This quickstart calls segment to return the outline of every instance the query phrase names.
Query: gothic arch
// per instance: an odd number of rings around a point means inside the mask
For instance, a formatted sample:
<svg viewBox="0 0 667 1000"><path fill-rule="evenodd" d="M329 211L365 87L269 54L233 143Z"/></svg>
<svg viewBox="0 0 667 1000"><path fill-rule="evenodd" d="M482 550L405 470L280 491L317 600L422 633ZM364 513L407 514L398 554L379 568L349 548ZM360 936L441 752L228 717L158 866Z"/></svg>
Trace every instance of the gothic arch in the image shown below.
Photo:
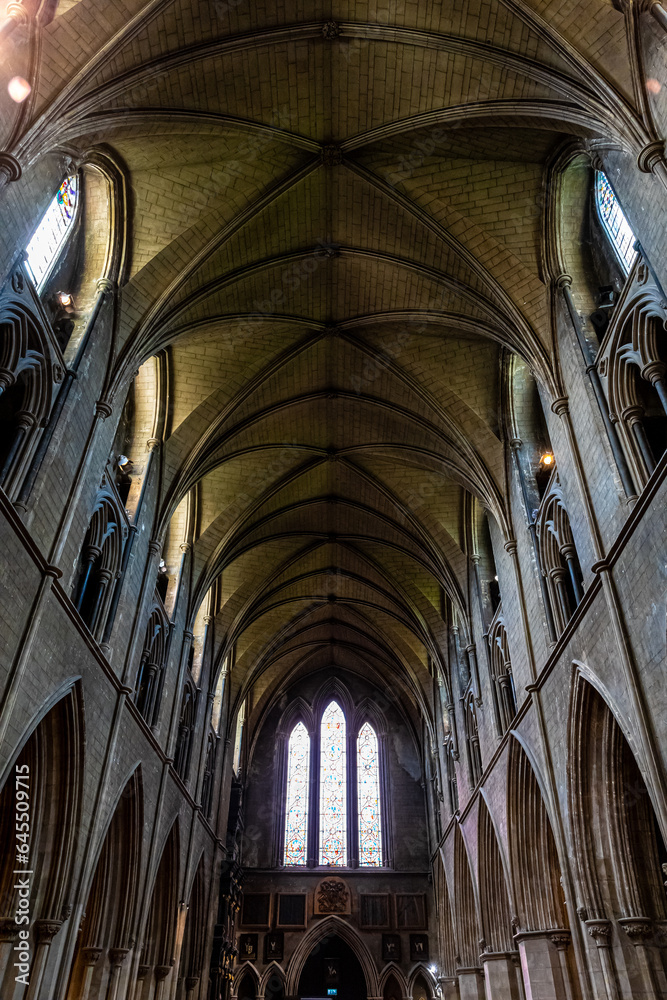
<svg viewBox="0 0 667 1000"><path fill-rule="evenodd" d="M347 922L336 916L331 916L309 929L296 946L287 969L286 995L297 995L301 973L309 956L315 945L328 936L337 935L351 947L360 963L365 977L368 997L379 997L378 987L377 970L372 956L366 944Z"/></svg>
<svg viewBox="0 0 667 1000"><path fill-rule="evenodd" d="M193 881L188 898L188 910L185 924L183 944L180 961L179 977L185 978L186 990L194 989L201 979L204 969L204 957L207 927L206 910L207 900L206 896L205 861L203 853L197 865Z"/></svg>
<svg viewBox="0 0 667 1000"><path fill-rule="evenodd" d="M30 826L29 853L31 871L29 904L30 930L40 943L30 976L39 983L44 971L52 939L69 915L74 901L72 879L80 822L83 773L83 710L80 684L70 681L58 689L36 714L25 732L5 773L5 781L0 794L0 844L2 851L0 874L0 917L8 918L17 935L19 928L13 918L19 902L16 881L17 832L15 828L16 805L26 800ZM0 966L0 980L4 970Z"/></svg>
<svg viewBox="0 0 667 1000"><path fill-rule="evenodd" d="M396 1000L400 1000L408 995L408 984L405 976L399 965L393 961L384 966L378 977L378 982L380 995L384 995L384 991L389 979L393 977L399 986L400 993Z"/></svg>
<svg viewBox="0 0 667 1000"><path fill-rule="evenodd" d="M517 739L511 739L508 767L508 810L510 837L510 850L514 895L517 911L518 926L524 931L544 931L569 927L560 879L560 864L550 821L535 772L524 749Z"/></svg>
<svg viewBox="0 0 667 1000"><path fill-rule="evenodd" d="M267 967L262 976L259 985L259 992L266 997L267 988L274 978L279 979L284 992L286 980L285 972L281 965L276 961L272 961Z"/></svg>
<svg viewBox="0 0 667 1000"><path fill-rule="evenodd" d="M484 943L483 950L494 952L507 952L515 950L511 920L512 911L504 863L493 822L484 797L480 796L478 823L480 914Z"/></svg>
<svg viewBox="0 0 667 1000"><path fill-rule="evenodd" d="M459 966L468 970L479 967L480 938L481 938L477 908L471 870L468 855L460 825L456 823L454 835L454 901L456 916L455 924L457 935Z"/></svg>
<svg viewBox="0 0 667 1000"><path fill-rule="evenodd" d="M417 980L419 977L423 978L431 993L431 998L435 997L438 987L438 983L428 967L422 963L417 963L411 970L408 977L408 996L413 997Z"/></svg>
<svg viewBox="0 0 667 1000"><path fill-rule="evenodd" d="M106 979L109 989L114 978L119 977L121 967L131 949L139 875L141 868L141 853L143 825L140 765L138 766L125 785L116 803L102 841L88 889L84 911L85 915L80 928L71 967L68 996L73 998L89 989L92 978Z"/></svg>
<svg viewBox="0 0 667 1000"><path fill-rule="evenodd" d="M179 881L179 855L180 851L179 822L177 817L173 823L166 838L153 884L147 925L145 929L141 961L159 981L169 974L174 953L177 925Z"/></svg>
<svg viewBox="0 0 667 1000"><path fill-rule="evenodd" d="M259 971L253 962L245 962L235 971L234 978L235 987L231 994L233 1000L239 997L239 989L245 978L249 979L254 983L255 997L258 994L261 977Z"/></svg>
<svg viewBox="0 0 667 1000"><path fill-rule="evenodd" d="M573 682L569 743L570 769L569 800L574 848L583 906L591 927L609 933L620 927L620 954L616 951L616 963L623 962L634 993L652 993L654 976L661 974L662 965L654 948L644 949L644 943L661 945L661 938L655 935L655 927L662 927L667 919L667 907L660 867L667 857L667 851L647 788L630 745L624 735L612 710L598 689L577 671Z"/></svg>

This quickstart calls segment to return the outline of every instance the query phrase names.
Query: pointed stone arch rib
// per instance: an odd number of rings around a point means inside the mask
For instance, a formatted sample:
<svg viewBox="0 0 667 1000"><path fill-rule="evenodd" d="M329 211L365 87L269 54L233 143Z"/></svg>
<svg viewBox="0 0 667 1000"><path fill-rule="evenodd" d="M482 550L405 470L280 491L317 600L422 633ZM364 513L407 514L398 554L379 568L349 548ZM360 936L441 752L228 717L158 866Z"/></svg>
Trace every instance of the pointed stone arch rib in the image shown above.
<svg viewBox="0 0 667 1000"><path fill-rule="evenodd" d="M299 980L306 962L313 948L323 939L332 935L337 935L351 947L359 961L366 981L367 996L376 998L380 995L379 991L377 971L373 958L366 944L349 924L337 916L332 916L314 926L305 934L296 947L288 966L287 972L286 995L298 996Z"/></svg>

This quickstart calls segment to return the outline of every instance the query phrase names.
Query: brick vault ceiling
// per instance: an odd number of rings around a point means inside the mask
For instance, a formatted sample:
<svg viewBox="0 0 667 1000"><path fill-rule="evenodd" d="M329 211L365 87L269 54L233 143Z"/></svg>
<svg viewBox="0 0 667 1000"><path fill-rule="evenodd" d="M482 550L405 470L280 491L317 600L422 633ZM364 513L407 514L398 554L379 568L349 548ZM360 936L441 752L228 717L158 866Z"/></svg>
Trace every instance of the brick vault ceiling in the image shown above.
<svg viewBox="0 0 667 1000"><path fill-rule="evenodd" d="M400 3L152 0L60 2L59 14L44 34L38 85L20 145L27 157L46 147L79 150L103 142L125 164L132 190L128 279L122 291L122 359L134 367L158 350L169 350L169 416L163 491L164 518L193 486L199 507L194 569L199 597L221 573L222 602L216 634L237 646L237 666L264 671L264 681L331 663L400 674L414 691L427 681L427 660L442 644L441 589L464 605L466 588L464 526L469 494L477 496L509 534L501 427L501 359L508 349L523 355L546 384L550 379L550 297L541 262L544 166L565 140L602 134L628 137L636 117L622 15L604 0L482 0Z"/></svg>

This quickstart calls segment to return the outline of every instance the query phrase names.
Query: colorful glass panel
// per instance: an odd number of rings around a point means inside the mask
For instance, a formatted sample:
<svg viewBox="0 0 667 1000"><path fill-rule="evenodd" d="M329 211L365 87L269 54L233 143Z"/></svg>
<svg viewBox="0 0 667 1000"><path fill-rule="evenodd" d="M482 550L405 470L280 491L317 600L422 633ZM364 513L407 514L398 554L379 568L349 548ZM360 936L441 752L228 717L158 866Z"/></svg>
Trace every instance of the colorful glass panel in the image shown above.
<svg viewBox="0 0 667 1000"><path fill-rule="evenodd" d="M292 731L288 745L287 789L284 861L285 865L305 865L307 860L307 840L310 756L310 739L303 723L299 722Z"/></svg>
<svg viewBox="0 0 667 1000"><path fill-rule="evenodd" d="M320 865L345 866L347 862L346 769L346 726L344 714L339 705L334 701L329 704L322 716L320 742L320 820L319 861Z"/></svg>
<svg viewBox="0 0 667 1000"><path fill-rule="evenodd" d="M596 175L596 198L599 215L606 232L626 272L629 272L636 258L636 253L634 246L636 239L607 178L603 172L598 171Z"/></svg>
<svg viewBox="0 0 667 1000"><path fill-rule="evenodd" d="M59 255L75 216L78 200L78 178L74 175L64 180L38 226L26 249L27 257L26 265L38 291L41 290Z"/></svg>
<svg viewBox="0 0 667 1000"><path fill-rule="evenodd" d="M357 778L359 833L359 866L382 866L380 798L379 761L378 739L375 732L369 723L365 723L359 731L357 742Z"/></svg>

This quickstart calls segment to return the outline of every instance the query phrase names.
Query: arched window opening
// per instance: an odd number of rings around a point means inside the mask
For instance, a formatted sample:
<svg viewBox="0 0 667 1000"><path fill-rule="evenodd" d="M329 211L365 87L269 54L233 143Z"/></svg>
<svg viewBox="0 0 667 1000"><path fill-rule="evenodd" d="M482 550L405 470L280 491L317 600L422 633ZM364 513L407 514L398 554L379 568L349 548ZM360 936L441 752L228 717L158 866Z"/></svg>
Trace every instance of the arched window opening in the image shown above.
<svg viewBox="0 0 667 1000"><path fill-rule="evenodd" d="M459 809L458 787L455 763L458 757L452 737L449 735L444 742L444 748L447 782L448 788L450 809L452 814L456 813Z"/></svg>
<svg viewBox="0 0 667 1000"><path fill-rule="evenodd" d="M380 796L380 778L378 738L372 726L367 721L360 729L357 739L357 780L359 839L359 866L382 866L382 842Z"/></svg>
<svg viewBox="0 0 667 1000"><path fill-rule="evenodd" d="M96 636L102 633L112 593L112 583L120 569L124 531L120 514L110 496L102 495L94 512L83 544L78 579L75 589L75 606L92 634Z"/></svg>
<svg viewBox="0 0 667 1000"><path fill-rule="evenodd" d="M493 680L497 689L501 724L503 733L509 728L517 710L516 692L512 672L508 640L501 604L490 627L489 642Z"/></svg>
<svg viewBox="0 0 667 1000"><path fill-rule="evenodd" d="M115 480L118 493L123 506L127 506L130 489L132 484L133 462L126 455L120 454L117 459Z"/></svg>
<svg viewBox="0 0 667 1000"><path fill-rule="evenodd" d="M174 760L174 767L183 781L187 781L196 710L196 693L194 687L188 682L185 687L181 704L181 708Z"/></svg>
<svg viewBox="0 0 667 1000"><path fill-rule="evenodd" d="M26 266L38 292L42 291L70 233L76 216L79 199L79 181L76 174L64 179L26 248L27 259Z"/></svg>
<svg viewBox="0 0 667 1000"><path fill-rule="evenodd" d="M288 742L287 789L285 830L284 865L305 865L307 861L307 844L311 742L307 730L303 722L299 722L293 729Z"/></svg>
<svg viewBox="0 0 667 1000"><path fill-rule="evenodd" d="M320 731L320 816L319 861L320 865L343 866L347 865L347 790L346 725L344 713L336 702L332 701L325 710L322 719Z"/></svg>
<svg viewBox="0 0 667 1000"><path fill-rule="evenodd" d="M238 777L241 771L242 752L243 746L243 740L246 717L247 704L245 701L239 711L236 722L236 726L233 757L233 768L234 774Z"/></svg>
<svg viewBox="0 0 667 1000"><path fill-rule="evenodd" d="M217 736L220 735L220 728L222 712L222 705L225 683L228 670L229 657L226 657L221 669L218 677L213 700L211 715L211 725Z"/></svg>
<svg viewBox="0 0 667 1000"><path fill-rule="evenodd" d="M637 254L635 248L636 238L607 177L602 171L596 171L595 183L596 205L601 222L612 246L626 274L628 274L635 262Z"/></svg>
<svg viewBox="0 0 667 1000"><path fill-rule="evenodd" d="M147 625L135 688L135 700L138 710L149 723L155 719L159 703L158 695L161 688L162 671L165 665L169 624L159 608L154 608L151 614Z"/></svg>
<svg viewBox="0 0 667 1000"><path fill-rule="evenodd" d="M545 497L538 513L536 528L541 567L546 583L549 601L555 623L559 632L563 630L583 596L582 574L568 516L557 477L555 477L549 492Z"/></svg>
<svg viewBox="0 0 667 1000"><path fill-rule="evenodd" d="M213 733L209 733L207 741L207 747L203 774L201 800L202 810L206 819L210 818L212 807L213 781L215 772L215 767L217 752L217 738Z"/></svg>
<svg viewBox="0 0 667 1000"><path fill-rule="evenodd" d="M482 763L476 709L473 697L471 693L465 704L465 712L466 738L468 746L468 753L471 779L471 783L473 787L478 783L482 775Z"/></svg>

